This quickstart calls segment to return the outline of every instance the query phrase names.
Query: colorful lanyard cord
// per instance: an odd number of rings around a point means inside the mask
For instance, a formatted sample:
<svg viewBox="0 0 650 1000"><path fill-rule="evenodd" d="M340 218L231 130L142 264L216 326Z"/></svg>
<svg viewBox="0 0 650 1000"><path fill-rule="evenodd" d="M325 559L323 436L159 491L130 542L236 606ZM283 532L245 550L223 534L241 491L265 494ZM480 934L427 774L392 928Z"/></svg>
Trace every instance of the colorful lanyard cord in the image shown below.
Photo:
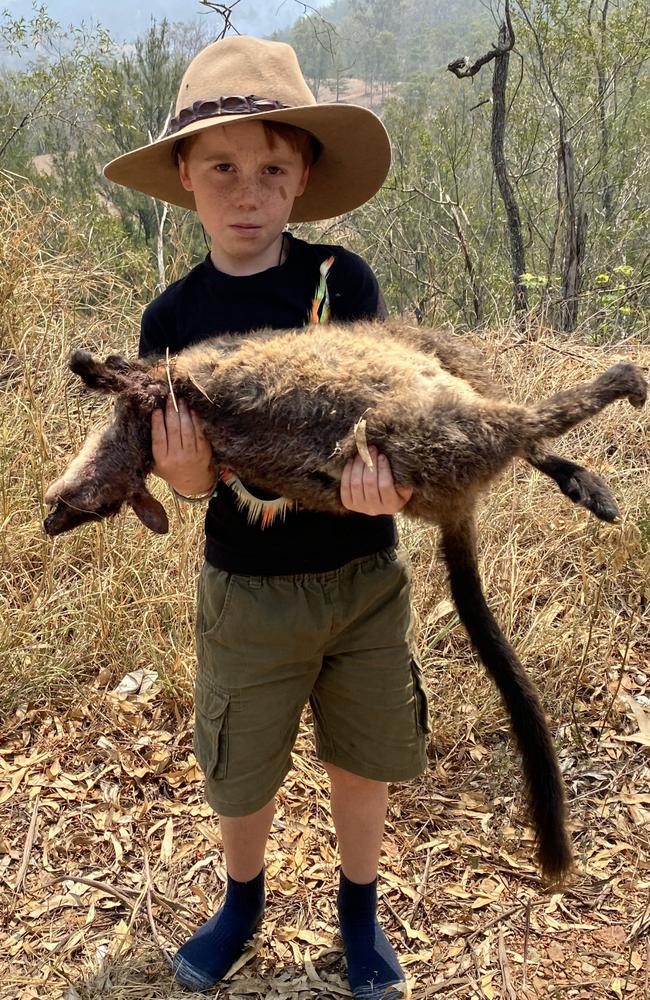
<svg viewBox="0 0 650 1000"><path fill-rule="evenodd" d="M329 292L327 282L327 276L335 260L334 256L331 256L320 264L320 278L316 293L313 298L310 314L310 324L328 323L330 319L330 307Z"/></svg>
<svg viewBox="0 0 650 1000"><path fill-rule="evenodd" d="M266 500L253 496L231 469L226 469L221 472L220 479L234 492L239 510L246 511L249 525L257 525L263 529L270 526L279 518L283 521L289 510L296 509L297 503L290 499L282 497ZM333 255L322 262L319 269L320 277L311 305L309 316L309 324L323 324L329 322L331 314L327 277L335 259Z"/></svg>

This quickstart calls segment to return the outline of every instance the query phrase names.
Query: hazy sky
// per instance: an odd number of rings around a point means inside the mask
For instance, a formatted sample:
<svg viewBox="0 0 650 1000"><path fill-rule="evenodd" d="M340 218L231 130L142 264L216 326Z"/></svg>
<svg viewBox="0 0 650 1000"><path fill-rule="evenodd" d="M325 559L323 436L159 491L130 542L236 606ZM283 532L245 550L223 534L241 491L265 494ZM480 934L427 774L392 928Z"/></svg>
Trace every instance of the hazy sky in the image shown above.
<svg viewBox="0 0 650 1000"><path fill-rule="evenodd" d="M146 29L151 18L175 20L209 19L219 25L221 21L214 12L204 7L196 0L108 0L102 3L95 0L41 0L45 5L50 16L64 25L93 21L99 21L109 28L114 37L120 40L130 40ZM240 32L262 36L269 34L277 28L284 28L304 12L304 5L293 0L240 0L233 12L232 23ZM29 16L32 10L32 0L0 0L0 9L8 9L13 16ZM316 8L323 5L326 0L309 0L309 6Z"/></svg>

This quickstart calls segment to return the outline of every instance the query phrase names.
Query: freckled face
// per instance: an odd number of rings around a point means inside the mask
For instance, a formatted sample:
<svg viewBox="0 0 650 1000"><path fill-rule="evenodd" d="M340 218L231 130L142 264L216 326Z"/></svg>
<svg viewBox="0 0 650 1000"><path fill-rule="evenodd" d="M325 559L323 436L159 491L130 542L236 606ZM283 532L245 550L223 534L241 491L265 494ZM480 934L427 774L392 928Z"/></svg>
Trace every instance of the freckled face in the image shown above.
<svg viewBox="0 0 650 1000"><path fill-rule="evenodd" d="M213 257L220 262L232 261L238 266L254 266L257 261L263 266L271 266L266 260L285 226L292 211L294 199L304 192L309 174L309 167L304 165L302 156L278 136L274 136L272 146L261 122L254 121L215 126L199 134L179 163L180 180L185 189L193 192L200 220L212 239Z"/></svg>

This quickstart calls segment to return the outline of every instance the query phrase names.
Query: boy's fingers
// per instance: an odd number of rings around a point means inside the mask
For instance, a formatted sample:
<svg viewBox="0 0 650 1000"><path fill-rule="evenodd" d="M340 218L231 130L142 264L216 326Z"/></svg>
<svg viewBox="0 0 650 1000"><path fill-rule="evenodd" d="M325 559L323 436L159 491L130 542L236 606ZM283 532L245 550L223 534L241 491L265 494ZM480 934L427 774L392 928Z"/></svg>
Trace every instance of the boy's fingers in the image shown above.
<svg viewBox="0 0 650 1000"><path fill-rule="evenodd" d="M178 412L182 446L183 450L190 452L196 452L196 441L194 423L189 409L187 405L183 400L179 400L178 403L179 414Z"/></svg>
<svg viewBox="0 0 650 1000"><path fill-rule="evenodd" d="M361 456L358 453L353 460L350 475L350 489L353 509L365 509L367 502L365 488L365 478L366 466Z"/></svg>
<svg viewBox="0 0 650 1000"><path fill-rule="evenodd" d="M380 471L380 467L378 461L378 452L376 447L372 446L368 449L374 466L371 468L363 462L362 481L365 504L371 514L375 512L382 506Z"/></svg>
<svg viewBox="0 0 650 1000"><path fill-rule="evenodd" d="M341 502L346 509L350 509L352 505L352 496L350 483L353 460L349 460L344 467L341 480L340 492Z"/></svg>
<svg viewBox="0 0 650 1000"><path fill-rule="evenodd" d="M152 441L152 451L155 462L158 462L166 457L168 449L168 444L165 420L163 412L161 408L155 408L152 413L151 427Z"/></svg>
<svg viewBox="0 0 650 1000"><path fill-rule="evenodd" d="M378 456L378 478L382 504L390 508L392 513L397 513L410 499L414 490L410 487L395 484L390 463L385 455L382 454Z"/></svg>
<svg viewBox="0 0 650 1000"><path fill-rule="evenodd" d="M394 484L391 467L387 458L383 453L377 455L376 460L378 482L380 489L384 488L392 488Z"/></svg>
<svg viewBox="0 0 650 1000"><path fill-rule="evenodd" d="M177 401L178 410L174 405L171 395L168 395L166 405L165 418L168 440L168 448L170 452L177 452L182 451L185 446L183 431L185 430L185 438L188 438L187 424L183 422L183 409L186 405L180 400ZM193 429L190 432L193 439Z"/></svg>
<svg viewBox="0 0 650 1000"><path fill-rule="evenodd" d="M396 492L395 486L389 461L385 455L382 454L377 456L377 483L382 505L388 504L392 506L400 501L400 497Z"/></svg>
<svg viewBox="0 0 650 1000"><path fill-rule="evenodd" d="M171 452L178 450L180 443L180 428L177 414L170 396L168 396L166 402L164 414L168 446L168 451Z"/></svg>
<svg viewBox="0 0 650 1000"><path fill-rule="evenodd" d="M211 445L205 433L203 424L201 419L197 413L191 409L189 411L191 419L192 420L197 452L204 452L211 451Z"/></svg>

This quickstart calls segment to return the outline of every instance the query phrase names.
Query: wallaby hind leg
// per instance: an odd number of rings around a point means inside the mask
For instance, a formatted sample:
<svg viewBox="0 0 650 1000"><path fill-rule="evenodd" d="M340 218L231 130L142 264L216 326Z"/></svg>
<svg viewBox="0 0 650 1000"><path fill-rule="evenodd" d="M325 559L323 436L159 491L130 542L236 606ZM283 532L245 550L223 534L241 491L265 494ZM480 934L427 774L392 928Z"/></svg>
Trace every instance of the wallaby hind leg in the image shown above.
<svg viewBox="0 0 650 1000"><path fill-rule="evenodd" d="M529 448L524 457L534 467L554 480L561 492L575 504L583 507L601 520L611 523L617 523L620 519L620 511L606 482L600 475L547 449L543 443L536 442Z"/></svg>
<svg viewBox="0 0 650 1000"><path fill-rule="evenodd" d="M529 426L533 439L560 436L581 422L598 413L608 405L618 399L626 397L635 408L643 407L647 397L647 383L639 368L630 363L620 363L613 366L592 381L561 392L529 408Z"/></svg>

